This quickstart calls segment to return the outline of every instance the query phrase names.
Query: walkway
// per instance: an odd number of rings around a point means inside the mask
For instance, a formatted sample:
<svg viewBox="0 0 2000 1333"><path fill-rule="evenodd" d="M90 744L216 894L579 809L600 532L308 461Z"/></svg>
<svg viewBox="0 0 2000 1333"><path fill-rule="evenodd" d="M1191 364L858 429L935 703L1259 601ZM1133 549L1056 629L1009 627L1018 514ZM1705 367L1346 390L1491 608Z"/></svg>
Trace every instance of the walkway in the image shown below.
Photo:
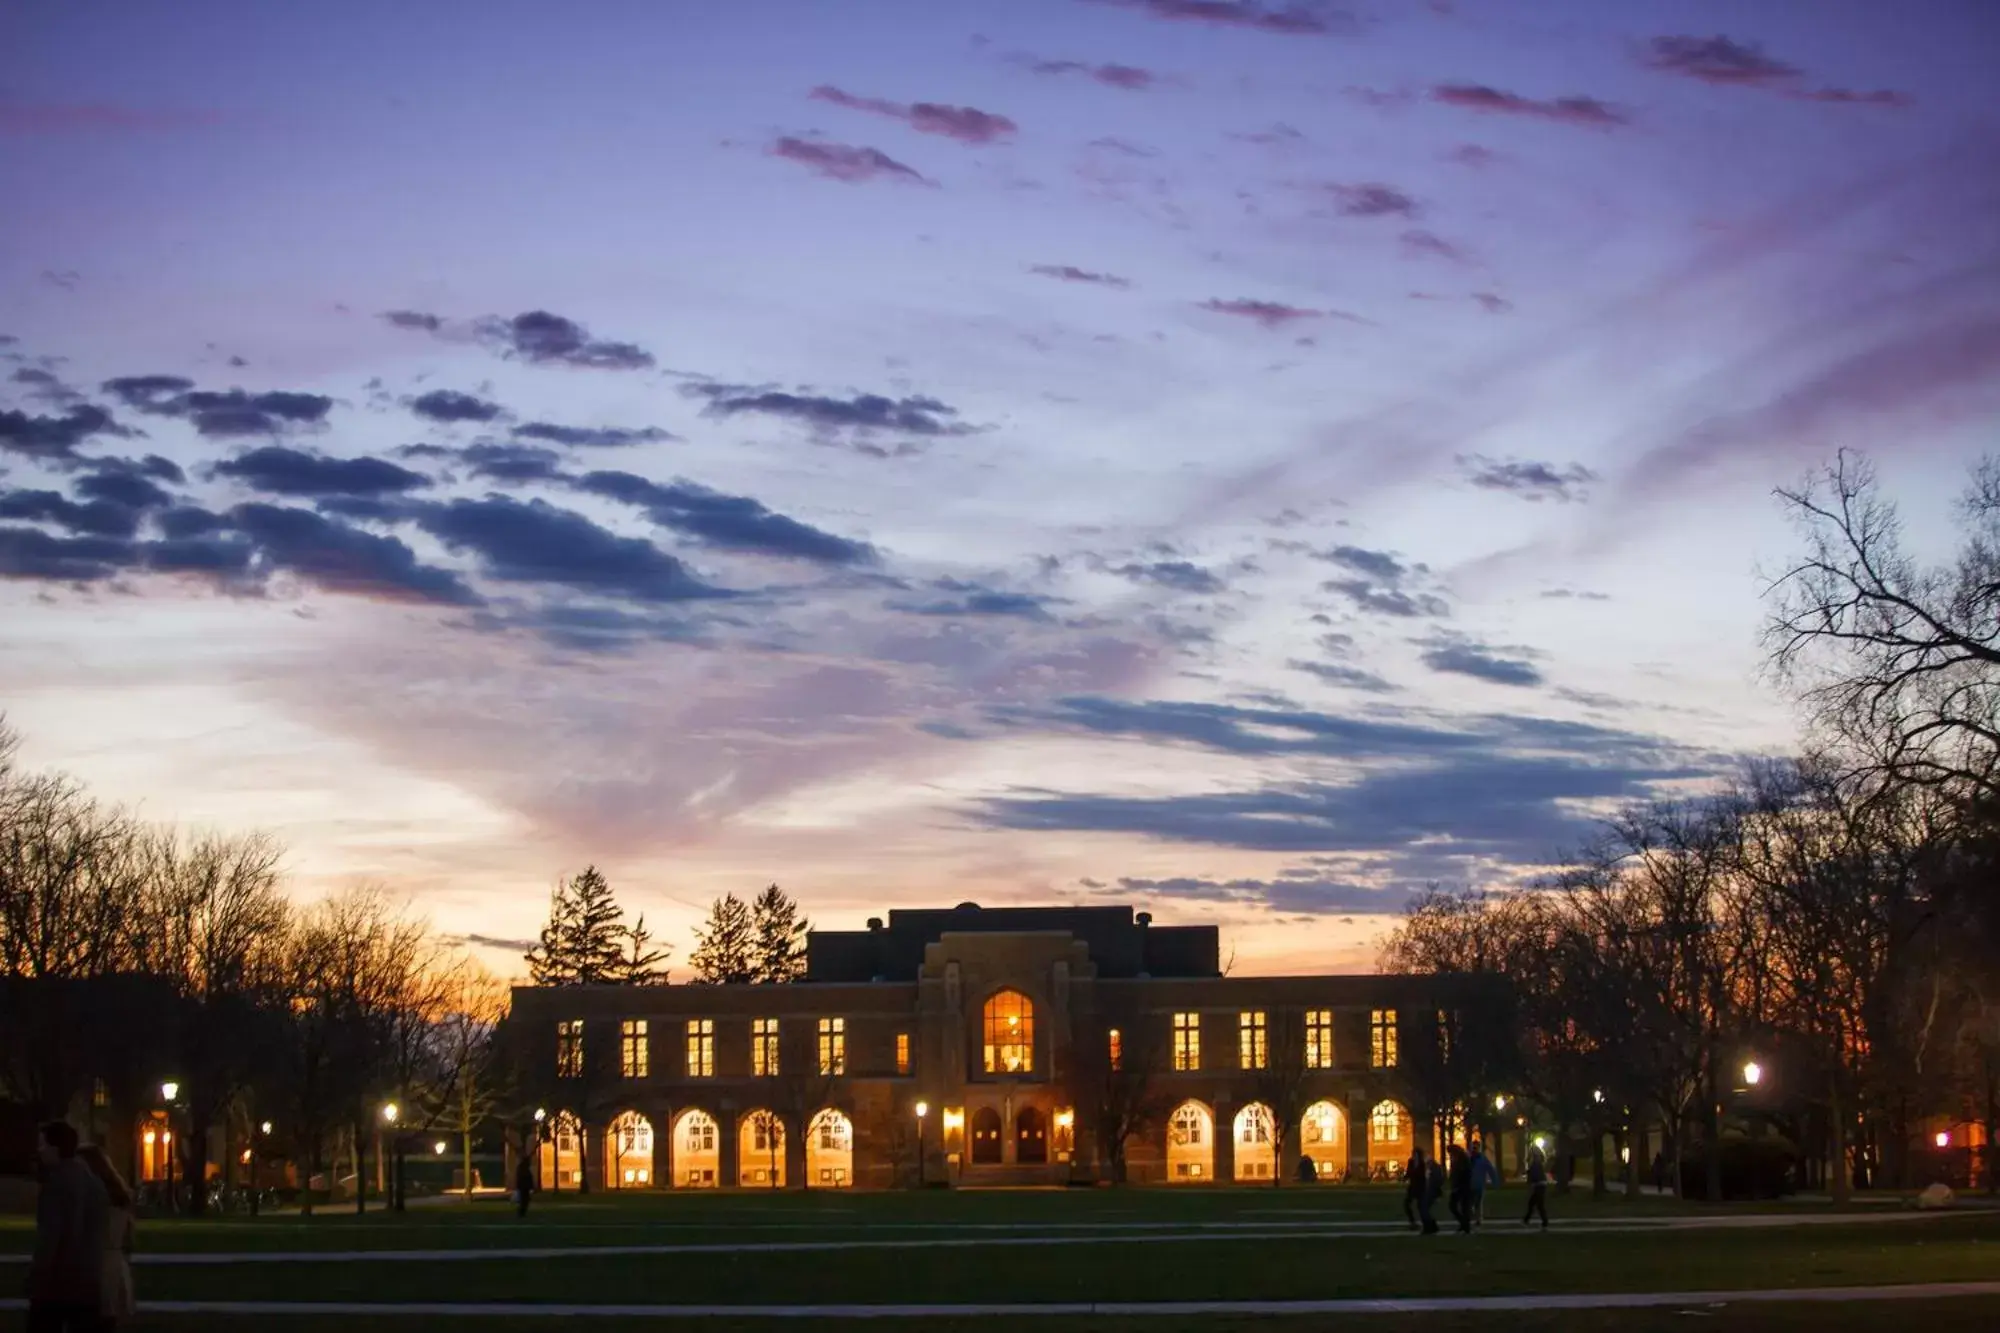
<svg viewBox="0 0 2000 1333"><path fill-rule="evenodd" d="M133 1263L144 1266L206 1267L251 1264L425 1263L686 1255L821 1253L848 1251L1159 1244L1242 1241L1307 1240L1376 1242L1401 1236L1415 1238L1401 1222L1351 1221L1304 1221L1294 1224L1222 1222L1192 1223L1107 1223L1090 1232L1080 1229L1091 1224L1073 1223L1057 1234L1044 1234L1053 1228L1018 1225L1021 1235L971 1235L694 1242L653 1242L609 1245L470 1247L414 1249L326 1249L219 1252L140 1252ZM1873 1216L1830 1214L1771 1214L1699 1215L1612 1222L1558 1222L1553 1229L1560 1234L1656 1234L1666 1231L1768 1229L1849 1224L1869 1227L1936 1220L1950 1213L1909 1211ZM1478 1234L1493 1237L1538 1236L1541 1232L1510 1219L1490 1219ZM0 1254L0 1263L24 1263L27 1254ZM1447 1228L1439 1236L1450 1244L1459 1234ZM974 1224L997 1228L1016 1224Z"/></svg>
<svg viewBox="0 0 2000 1333"><path fill-rule="evenodd" d="M1677 1307L1706 1309L1735 1304L1926 1300L2000 1296L2000 1281L1758 1290L1565 1294L1559 1295L1275 1301L1132 1302L1021 1304L920 1304L726 1305L609 1304L591 1305L520 1302L432 1302L397 1304L369 1302L144 1301L145 1312L167 1314L196 1313L241 1316L319 1316L488 1319L507 1316L812 1319L997 1317L1297 1316L1455 1312L1506 1312ZM0 1310L23 1310L25 1301L0 1301Z"/></svg>

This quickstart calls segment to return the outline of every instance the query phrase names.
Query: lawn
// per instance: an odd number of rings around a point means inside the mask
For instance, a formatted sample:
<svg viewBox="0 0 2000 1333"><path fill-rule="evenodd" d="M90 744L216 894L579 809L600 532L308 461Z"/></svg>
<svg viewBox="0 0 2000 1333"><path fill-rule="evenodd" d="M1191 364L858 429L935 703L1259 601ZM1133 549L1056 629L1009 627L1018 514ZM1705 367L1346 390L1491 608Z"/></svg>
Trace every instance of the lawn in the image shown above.
<svg viewBox="0 0 2000 1333"><path fill-rule="evenodd" d="M541 1197L525 1223L501 1200L423 1206L406 1213L144 1221L139 1244L148 1256L450 1250L467 1257L141 1264L137 1279L143 1298L303 1302L492 1301L657 1304L1076 1302L1393 1298L1619 1291L1733 1290L2000 1279L2000 1211L1871 1223L1866 1215L1821 1224L1699 1230L1675 1222L1758 1212L1826 1218L1828 1207L1798 1204L1712 1209L1659 1199L1592 1201L1584 1192L1551 1200L1558 1226L1548 1235L1521 1229L1519 1189L1489 1195L1489 1229L1475 1236L1416 1237L1403 1230L1395 1189L1339 1189L831 1194L662 1194ZM1521 1315L1341 1315L1342 1324L1432 1332L1493 1326L1551 1331L1689 1327L1685 1313L1613 1310ZM1700 1328L1869 1328L1850 1305L1724 1307L1701 1311ZM1039 1333L1091 1328L1303 1330L1327 1320L1172 1316L1133 1321L1050 1318L1034 1323ZM2000 1326L2000 1301L1950 1301L1882 1307L1871 1318L1921 1322L1928 1331ZM269 1316L150 1316L144 1328L263 1327ZM675 1252L482 1257L487 1248L587 1249L610 1246L679 1247ZM472 1325L474 1320L367 1318L375 1333ZM0 1252L25 1250L31 1236L18 1218L0 1224ZM284 1316L287 1331L353 1326L356 1318ZM510 1333L554 1326L556 1321L514 1316L496 1321ZM1016 1322L922 1319L925 1331Z"/></svg>

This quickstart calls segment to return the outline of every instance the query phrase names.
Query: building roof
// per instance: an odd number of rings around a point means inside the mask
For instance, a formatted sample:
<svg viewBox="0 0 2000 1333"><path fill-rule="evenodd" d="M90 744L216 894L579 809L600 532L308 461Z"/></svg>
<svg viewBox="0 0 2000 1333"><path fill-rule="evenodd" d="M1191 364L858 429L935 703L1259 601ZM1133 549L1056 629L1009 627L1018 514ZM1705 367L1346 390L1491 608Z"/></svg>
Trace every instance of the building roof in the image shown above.
<svg viewBox="0 0 2000 1333"><path fill-rule="evenodd" d="M1062 933L1083 942L1099 977L1111 979L1144 978L1203 978L1220 976L1219 930L1214 926L1152 926L1150 915L1127 906L1103 907L1056 906L984 908L970 901L948 909L902 909L890 911L886 922L876 917L862 931L814 931L807 936L807 982L916 981L928 946L949 933Z"/></svg>

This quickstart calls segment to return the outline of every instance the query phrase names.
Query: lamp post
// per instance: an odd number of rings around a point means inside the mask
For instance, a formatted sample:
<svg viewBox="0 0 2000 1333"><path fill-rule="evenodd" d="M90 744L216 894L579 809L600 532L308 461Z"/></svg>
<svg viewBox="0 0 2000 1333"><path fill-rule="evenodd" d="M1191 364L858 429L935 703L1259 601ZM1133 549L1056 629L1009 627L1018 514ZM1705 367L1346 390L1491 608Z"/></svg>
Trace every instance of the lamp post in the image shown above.
<svg viewBox="0 0 2000 1333"><path fill-rule="evenodd" d="M1746 1087L1754 1088L1761 1083L1764 1072L1761 1065L1755 1060L1749 1060L1742 1067L1741 1072L1744 1083Z"/></svg>
<svg viewBox="0 0 2000 1333"><path fill-rule="evenodd" d="M388 1101L382 1108L382 1120L388 1127L388 1144L392 1159L386 1191L391 1209L396 1212L404 1209L403 1181L403 1167L400 1136L397 1129L401 1109L395 1101ZM378 1174L380 1167L380 1150L378 1146Z"/></svg>
<svg viewBox="0 0 2000 1333"><path fill-rule="evenodd" d="M162 1141L161 1151L166 1177L169 1211L177 1213L179 1206L179 1176L174 1139L174 1106L180 1091L180 1083L174 1080L162 1081L160 1089L166 1120Z"/></svg>
<svg viewBox="0 0 2000 1333"><path fill-rule="evenodd" d="M919 1171L919 1186L927 1185L927 1176L925 1158L924 1128L929 1108L927 1101L920 1100L915 1103L914 1110L917 1121L917 1142L916 1147Z"/></svg>

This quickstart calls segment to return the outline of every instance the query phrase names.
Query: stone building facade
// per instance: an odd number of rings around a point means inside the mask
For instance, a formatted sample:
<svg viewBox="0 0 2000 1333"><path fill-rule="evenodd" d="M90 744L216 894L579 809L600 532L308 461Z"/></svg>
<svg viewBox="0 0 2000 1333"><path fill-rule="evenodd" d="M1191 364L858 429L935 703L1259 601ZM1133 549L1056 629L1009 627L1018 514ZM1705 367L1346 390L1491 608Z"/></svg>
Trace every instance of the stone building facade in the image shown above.
<svg viewBox="0 0 2000 1333"><path fill-rule="evenodd" d="M513 1015L541 1091L539 1165L543 1188L669 1188L1054 1183L1108 1178L1120 1154L1128 1180L1177 1183L1268 1179L1310 1157L1318 1181L1384 1174L1400 1164L1430 1117L1401 1059L1428 1013L1472 1001L1465 978L1379 976L1225 977L1215 926L1160 927L1130 908L1003 908L897 911L859 931L812 933L805 980L786 986L516 988Z"/></svg>

